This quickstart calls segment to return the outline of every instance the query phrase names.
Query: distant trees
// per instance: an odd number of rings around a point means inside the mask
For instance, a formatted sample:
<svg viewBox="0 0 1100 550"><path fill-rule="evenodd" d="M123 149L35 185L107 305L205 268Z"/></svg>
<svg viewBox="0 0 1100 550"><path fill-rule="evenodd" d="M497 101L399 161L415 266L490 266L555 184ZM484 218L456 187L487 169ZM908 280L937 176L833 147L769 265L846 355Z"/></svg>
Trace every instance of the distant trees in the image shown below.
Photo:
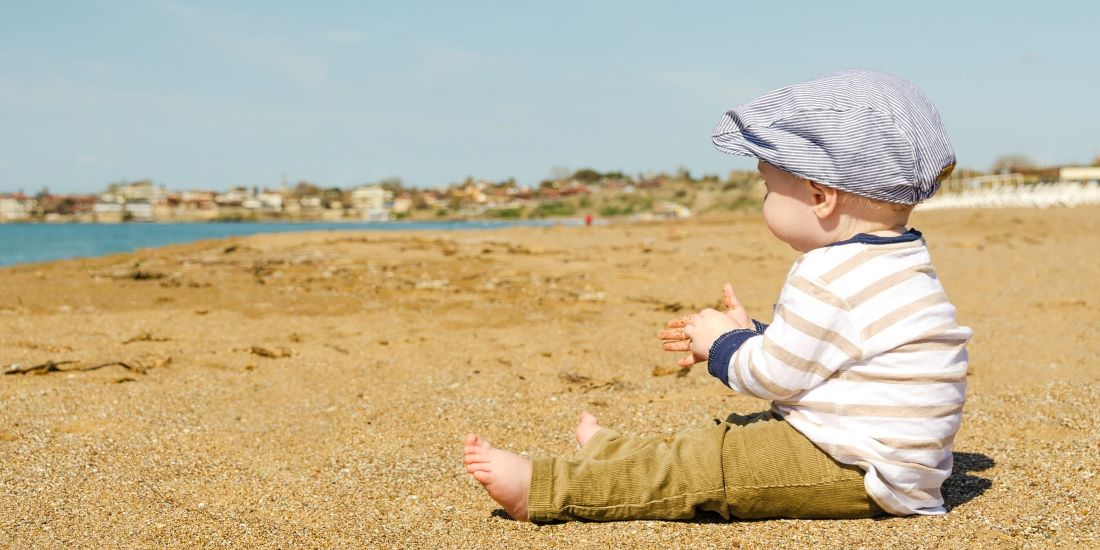
<svg viewBox="0 0 1100 550"><path fill-rule="evenodd" d="M294 194L299 197L314 196L320 194L321 188L313 183L306 181L299 181L294 188Z"/></svg>
<svg viewBox="0 0 1100 550"><path fill-rule="evenodd" d="M594 170L585 168L575 171L570 178L585 183L593 183L600 180L603 176L598 172Z"/></svg>
<svg viewBox="0 0 1100 550"><path fill-rule="evenodd" d="M399 177L387 177L377 183L384 189L391 192L395 195L399 194L405 189L404 187L403 180Z"/></svg>
<svg viewBox="0 0 1100 550"><path fill-rule="evenodd" d="M332 187L321 190L321 198L322 204L325 208L334 209L341 208L350 203L344 189L337 187Z"/></svg>
<svg viewBox="0 0 1100 550"><path fill-rule="evenodd" d="M999 157L995 160L991 168L991 172L995 174L1004 174L1037 169L1037 164L1030 158L1024 155L1018 154L1011 154Z"/></svg>

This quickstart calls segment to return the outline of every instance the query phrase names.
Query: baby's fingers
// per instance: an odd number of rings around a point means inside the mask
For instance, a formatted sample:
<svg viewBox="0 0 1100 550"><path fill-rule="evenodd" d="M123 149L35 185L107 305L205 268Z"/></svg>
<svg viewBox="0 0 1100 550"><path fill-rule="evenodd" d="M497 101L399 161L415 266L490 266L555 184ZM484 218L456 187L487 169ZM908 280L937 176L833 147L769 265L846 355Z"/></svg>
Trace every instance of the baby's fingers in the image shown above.
<svg viewBox="0 0 1100 550"><path fill-rule="evenodd" d="M662 330L659 334L659 338L663 340L682 340L689 339L682 328L674 328L672 329Z"/></svg>
<svg viewBox="0 0 1100 550"><path fill-rule="evenodd" d="M680 340L678 341L672 341L666 342L662 344L662 348L666 351L689 351L691 343L690 340Z"/></svg>
<svg viewBox="0 0 1100 550"><path fill-rule="evenodd" d="M667 325L671 328L682 328L690 324L691 320L691 316L690 315L668 321Z"/></svg>
<svg viewBox="0 0 1100 550"><path fill-rule="evenodd" d="M694 354L690 354L678 360L677 364L681 367L689 367L693 365L699 361Z"/></svg>
<svg viewBox="0 0 1100 550"><path fill-rule="evenodd" d="M734 292L732 285L728 283L723 285L723 300L728 310L733 310L742 307Z"/></svg>

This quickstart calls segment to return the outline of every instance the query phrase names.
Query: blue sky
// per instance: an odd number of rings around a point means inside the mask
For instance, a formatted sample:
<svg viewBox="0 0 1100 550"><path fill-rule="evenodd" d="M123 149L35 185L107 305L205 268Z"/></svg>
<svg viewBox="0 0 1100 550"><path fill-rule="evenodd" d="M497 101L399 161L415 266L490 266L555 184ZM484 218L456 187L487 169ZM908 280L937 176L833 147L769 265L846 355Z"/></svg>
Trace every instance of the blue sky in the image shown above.
<svg viewBox="0 0 1100 550"><path fill-rule="evenodd" d="M724 110L774 88L845 67L874 67L905 76L920 85L939 107L962 166L986 169L1000 154L1022 153L1043 164L1089 163L1100 151L1100 8L1092 2L597 2L471 2L360 2L3 1L0 34L0 191L51 189L56 192L94 192L113 181L148 177L173 189L278 184L282 177L344 187L394 176L416 186L438 186L470 176L535 184L556 170L586 167L632 173L686 167L698 174L751 168L754 162L717 153L708 135Z"/></svg>

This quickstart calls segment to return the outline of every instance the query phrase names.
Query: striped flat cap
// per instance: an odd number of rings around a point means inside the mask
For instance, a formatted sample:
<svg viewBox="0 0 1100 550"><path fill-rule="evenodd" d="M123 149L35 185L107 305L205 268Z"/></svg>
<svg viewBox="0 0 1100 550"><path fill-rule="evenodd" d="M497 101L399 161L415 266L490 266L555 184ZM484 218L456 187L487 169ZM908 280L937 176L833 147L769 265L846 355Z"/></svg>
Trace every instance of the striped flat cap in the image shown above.
<svg viewBox="0 0 1100 550"><path fill-rule="evenodd" d="M793 174L834 188L874 199L903 204L916 204L932 196L955 166L955 155L938 113L931 101L912 83L898 76L875 70L851 69L829 74L816 79L778 89L741 105L725 113L713 133L713 143L721 152L755 157Z"/></svg>

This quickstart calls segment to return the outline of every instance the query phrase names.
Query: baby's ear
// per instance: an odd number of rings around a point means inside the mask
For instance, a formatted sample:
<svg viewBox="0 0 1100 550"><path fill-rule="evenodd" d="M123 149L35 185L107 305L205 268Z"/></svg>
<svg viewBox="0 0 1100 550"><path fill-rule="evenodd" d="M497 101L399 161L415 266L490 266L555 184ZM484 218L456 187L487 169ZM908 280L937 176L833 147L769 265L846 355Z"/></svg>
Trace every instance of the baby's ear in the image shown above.
<svg viewBox="0 0 1100 550"><path fill-rule="evenodd" d="M825 218L832 214L836 208L842 192L834 188L817 183L818 182L808 181L811 193L811 207L818 218Z"/></svg>

